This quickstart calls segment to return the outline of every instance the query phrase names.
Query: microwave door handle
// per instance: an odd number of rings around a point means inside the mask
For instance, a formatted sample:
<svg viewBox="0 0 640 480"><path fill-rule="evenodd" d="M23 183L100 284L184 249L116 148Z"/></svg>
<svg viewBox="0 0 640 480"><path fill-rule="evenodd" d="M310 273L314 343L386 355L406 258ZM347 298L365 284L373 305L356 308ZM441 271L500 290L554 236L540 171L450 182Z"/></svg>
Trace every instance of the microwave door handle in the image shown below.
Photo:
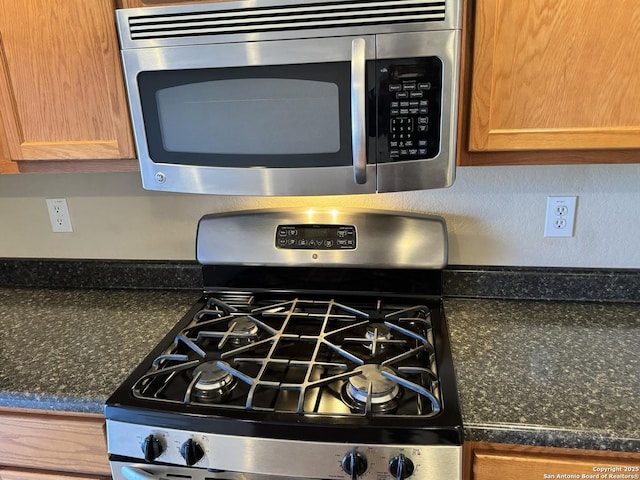
<svg viewBox="0 0 640 480"><path fill-rule="evenodd" d="M354 38L352 42L351 75L351 121L354 179L357 184L366 184L366 144L365 113L365 48L366 44L364 38Z"/></svg>

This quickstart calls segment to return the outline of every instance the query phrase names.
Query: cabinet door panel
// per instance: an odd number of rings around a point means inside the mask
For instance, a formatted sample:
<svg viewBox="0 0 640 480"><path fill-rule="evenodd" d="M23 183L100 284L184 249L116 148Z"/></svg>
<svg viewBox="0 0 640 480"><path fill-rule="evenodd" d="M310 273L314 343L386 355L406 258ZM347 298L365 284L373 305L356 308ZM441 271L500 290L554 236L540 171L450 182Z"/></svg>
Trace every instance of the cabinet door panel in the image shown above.
<svg viewBox="0 0 640 480"><path fill-rule="evenodd" d="M72 476L63 474L44 472L34 472L10 470L0 469L0 480L106 480L108 477L84 476Z"/></svg>
<svg viewBox="0 0 640 480"><path fill-rule="evenodd" d="M610 2L602 0L531 0L524 2L497 0L478 0L476 4L469 146L470 151L496 151L590 149L626 149L640 147L640 62L635 61L640 50L640 11L637 0L619 0L613 9Z"/></svg>
<svg viewBox="0 0 640 480"><path fill-rule="evenodd" d="M538 480L546 478L574 478L569 475L578 475L582 478L589 478L588 475L598 475L593 468L600 467L622 467L627 466L633 469L639 465L613 459L580 458L568 459L561 458L529 457L480 453L474 456L473 476L474 480L486 480L498 478L510 478L522 480ZM558 475L568 475L564 477Z"/></svg>
<svg viewBox="0 0 640 480"><path fill-rule="evenodd" d="M464 480L489 480L502 479L535 480L558 478L609 478L608 474L617 475L623 474L632 476L640 474L640 454L621 452L584 450L475 442L466 442L464 446ZM609 467L609 471L596 469ZM614 471L616 467L620 470Z"/></svg>
<svg viewBox="0 0 640 480"><path fill-rule="evenodd" d="M134 157L114 23L115 0L70 0L55 3L45 0L30 0L26 2L0 0L0 106L11 159L19 160L110 159Z"/></svg>
<svg viewBox="0 0 640 480"><path fill-rule="evenodd" d="M95 476L89 478L99 478L110 474L104 430L104 417L98 415L25 411L10 409L0 409L0 464L17 468L47 470L63 472L70 472L70 478L74 474ZM0 480L6 480L4 476L8 475L0 466ZM18 474L10 472L11 476Z"/></svg>

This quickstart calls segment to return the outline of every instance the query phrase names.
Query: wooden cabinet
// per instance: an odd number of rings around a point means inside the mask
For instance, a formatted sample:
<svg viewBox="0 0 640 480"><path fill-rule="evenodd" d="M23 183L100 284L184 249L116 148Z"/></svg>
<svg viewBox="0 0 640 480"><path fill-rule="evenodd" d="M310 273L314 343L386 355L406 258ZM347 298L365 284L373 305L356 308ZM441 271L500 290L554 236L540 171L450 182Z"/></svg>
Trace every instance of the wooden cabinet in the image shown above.
<svg viewBox="0 0 640 480"><path fill-rule="evenodd" d="M85 476L81 476L43 472L38 472L26 470L13 470L0 468L0 480L106 480L112 477Z"/></svg>
<svg viewBox="0 0 640 480"><path fill-rule="evenodd" d="M640 475L640 454L613 452L591 451L541 447L533 447L469 442L465 444L465 457L464 480L494 480L498 478L525 480L533 480L567 478L610 478L603 475L607 473L633 475ZM611 470L597 470L607 468Z"/></svg>
<svg viewBox="0 0 640 480"><path fill-rule="evenodd" d="M120 62L114 15L115 0L68 0L54 4L46 0L30 0L23 2L0 0L0 114L8 157L17 163L20 171L58 171L103 170L118 171L135 169L135 162L121 160L135 158Z"/></svg>
<svg viewBox="0 0 640 480"><path fill-rule="evenodd" d="M98 415L46 412L10 409L0 409L0 480L101 480L111 478L109 468L104 430L104 418Z"/></svg>
<svg viewBox="0 0 640 480"><path fill-rule="evenodd" d="M475 0L468 3L468 19L473 41L468 43L468 59L472 62L467 71L471 89L466 99L470 110L464 115L468 120L468 150L472 152L515 152L536 151L535 155L530 154L478 156L462 157L462 164L514 163L640 162L640 63L637 59L640 48L640 7L637 0L619 0L613 7L607 0L532 0L524 2L506 2L498 0Z"/></svg>

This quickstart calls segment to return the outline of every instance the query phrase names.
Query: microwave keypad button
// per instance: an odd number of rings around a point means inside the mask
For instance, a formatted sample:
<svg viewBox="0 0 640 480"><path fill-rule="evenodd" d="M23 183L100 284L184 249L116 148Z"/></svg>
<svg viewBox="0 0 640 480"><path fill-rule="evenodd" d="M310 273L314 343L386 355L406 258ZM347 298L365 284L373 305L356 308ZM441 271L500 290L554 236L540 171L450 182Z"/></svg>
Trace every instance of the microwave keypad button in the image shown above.
<svg viewBox="0 0 640 480"><path fill-rule="evenodd" d="M409 155L416 156L418 154L418 150L416 149L409 149L408 152L409 150Z"/></svg>
<svg viewBox="0 0 640 480"><path fill-rule="evenodd" d="M410 91L412 92L408 92L411 99L412 98L422 98L424 94L422 91ZM403 92L399 92L397 93L401 93Z"/></svg>
<svg viewBox="0 0 640 480"><path fill-rule="evenodd" d="M398 147L398 141L390 141L389 144L390 147L393 148Z"/></svg>
<svg viewBox="0 0 640 480"><path fill-rule="evenodd" d="M400 155L403 156L409 155L408 154L408 150L406 149L401 149L400 151Z"/></svg>
<svg viewBox="0 0 640 480"><path fill-rule="evenodd" d="M409 82L407 83L403 83L403 85L402 86L404 91L412 91L416 90L416 83L414 82Z"/></svg>
<svg viewBox="0 0 640 480"><path fill-rule="evenodd" d="M418 146L421 147L426 147L427 145L427 140L418 140Z"/></svg>
<svg viewBox="0 0 640 480"><path fill-rule="evenodd" d="M401 108L400 110L400 114L403 115L407 115L409 114L409 110L405 108Z"/></svg>
<svg viewBox="0 0 640 480"><path fill-rule="evenodd" d="M390 114L393 116L398 116L400 114L400 110L396 108L397 109L393 109L393 107L390 111Z"/></svg>
<svg viewBox="0 0 640 480"><path fill-rule="evenodd" d="M391 119L390 126L390 133L406 133L414 131L414 119L410 117L404 117L400 116ZM404 138L403 136L399 138Z"/></svg>
<svg viewBox="0 0 640 480"><path fill-rule="evenodd" d="M418 100L413 100L409 101L409 106L412 107L418 107L420 103L420 101Z"/></svg>
<svg viewBox="0 0 640 480"><path fill-rule="evenodd" d="M428 117L418 117L418 124L421 125L428 124Z"/></svg>
<svg viewBox="0 0 640 480"><path fill-rule="evenodd" d="M422 107L427 107L428 105L428 100L420 100L419 102L419 106Z"/></svg>
<svg viewBox="0 0 640 480"><path fill-rule="evenodd" d="M429 82L421 82L418 84L418 88L421 90L430 90L431 88L431 83Z"/></svg>
<svg viewBox="0 0 640 480"><path fill-rule="evenodd" d="M421 156L426 156L427 154L427 149L423 148L422 149L418 149L418 155Z"/></svg>
<svg viewBox="0 0 640 480"><path fill-rule="evenodd" d="M391 150L390 151L390 157L393 158L398 158L400 154L400 151L395 149Z"/></svg>
<svg viewBox="0 0 640 480"><path fill-rule="evenodd" d="M428 130L428 125L419 125L418 131L421 132L427 132Z"/></svg>
<svg viewBox="0 0 640 480"><path fill-rule="evenodd" d="M398 92L402 90L402 85L398 84L389 84L389 91L392 92Z"/></svg>
<svg viewBox="0 0 640 480"><path fill-rule="evenodd" d="M409 110L409 114L414 115L418 115L420 109L418 108L410 108Z"/></svg>
<svg viewBox="0 0 640 480"><path fill-rule="evenodd" d="M408 140L404 142L404 146L406 147L410 147L414 146L414 142L412 140Z"/></svg>
<svg viewBox="0 0 640 480"><path fill-rule="evenodd" d="M398 101L391 101L390 104L390 108L398 108L400 106Z"/></svg>
<svg viewBox="0 0 640 480"><path fill-rule="evenodd" d="M400 107L402 107L406 108L410 106L410 102L408 101L401 101L403 102L398 102L400 103Z"/></svg>
<svg viewBox="0 0 640 480"><path fill-rule="evenodd" d="M428 108L426 107L420 107L418 110L420 115L424 115L428 114Z"/></svg>
<svg viewBox="0 0 640 480"><path fill-rule="evenodd" d="M397 99L404 99L409 98L409 92L403 91L399 91L395 93ZM413 93L422 93L420 92L410 92Z"/></svg>
<svg viewBox="0 0 640 480"><path fill-rule="evenodd" d="M286 246L287 242L287 239L285 238L279 238L278 241L278 245L282 246Z"/></svg>

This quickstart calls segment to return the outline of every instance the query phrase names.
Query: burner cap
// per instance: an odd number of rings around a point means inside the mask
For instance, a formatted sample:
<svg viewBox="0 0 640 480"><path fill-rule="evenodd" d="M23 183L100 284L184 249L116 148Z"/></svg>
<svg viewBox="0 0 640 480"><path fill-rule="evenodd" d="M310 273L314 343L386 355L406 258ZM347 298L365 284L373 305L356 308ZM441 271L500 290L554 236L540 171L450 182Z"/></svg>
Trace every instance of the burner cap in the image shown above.
<svg viewBox="0 0 640 480"><path fill-rule="evenodd" d="M367 326L366 338L373 340L374 338L377 340L388 340L392 339L391 330L389 327L382 323L372 323Z"/></svg>
<svg viewBox="0 0 640 480"><path fill-rule="evenodd" d="M229 366L226 362L209 361L201 364L193 370L193 375L197 380L193 388L195 397L204 401L217 401L222 399L228 395L234 387L236 383L235 379L232 374L219 367L217 363Z"/></svg>
<svg viewBox="0 0 640 480"><path fill-rule="evenodd" d="M252 321L250 317L246 316L238 316L229 321L228 327L232 332L233 334L240 335L253 336L257 334L259 330L258 326Z"/></svg>
<svg viewBox="0 0 640 480"><path fill-rule="evenodd" d="M397 383L384 377L381 372L394 373L392 369L375 364L366 364L358 367L354 370L357 374L350 377L346 385L346 398L343 398L349 406L357 410L362 410L366 407L368 396L374 411L380 412L392 410L397 407L397 400L401 395L401 388ZM369 398L369 387L371 386L371 393Z"/></svg>

